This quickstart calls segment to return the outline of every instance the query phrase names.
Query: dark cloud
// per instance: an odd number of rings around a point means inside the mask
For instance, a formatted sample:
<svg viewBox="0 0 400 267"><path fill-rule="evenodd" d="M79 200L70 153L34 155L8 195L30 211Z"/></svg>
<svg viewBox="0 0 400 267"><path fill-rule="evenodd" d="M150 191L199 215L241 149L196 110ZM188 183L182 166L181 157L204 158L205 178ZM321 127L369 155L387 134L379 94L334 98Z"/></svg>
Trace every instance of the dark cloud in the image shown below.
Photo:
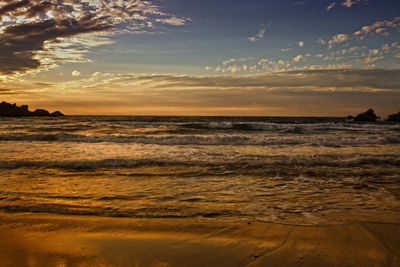
<svg viewBox="0 0 400 267"><path fill-rule="evenodd" d="M50 2L43 2L32 6L26 13L26 16L29 18L31 18L36 16L41 13L48 11L52 9L52 6Z"/></svg>
<svg viewBox="0 0 400 267"><path fill-rule="evenodd" d="M46 41L54 41L58 38L63 37L71 37L79 34L93 32L103 31L108 29L112 26L106 24L99 19L93 18L90 14L86 14L77 20L71 18L59 20L51 19L43 21L16 25L7 27L0 35L0 73L7 74L11 74L17 72L23 72L32 69L38 68L41 64L39 59L35 58L35 52L44 49L44 45Z"/></svg>
<svg viewBox="0 0 400 267"><path fill-rule="evenodd" d="M34 84L37 86L42 86L49 87L55 85L53 83L41 82L35 82Z"/></svg>
<svg viewBox="0 0 400 267"><path fill-rule="evenodd" d="M127 32L131 29L142 31L146 24L152 27L153 23L148 24L144 22L154 22L161 19L167 24L179 23L184 24L187 20L160 11L158 6L149 1L116 1L110 0L94 1L72 0L54 0L50 1L32 0L2 0L0 4L0 74L7 74L22 73L34 69L51 65L60 60L55 55L54 50L63 48L48 47L59 42L68 42L68 38L82 35L86 33L103 32L115 28ZM82 47L80 51L87 51L87 47L96 46L89 40L90 45L80 44L74 44Z"/></svg>
<svg viewBox="0 0 400 267"><path fill-rule="evenodd" d="M0 95L9 95L16 94L16 93L9 89L5 88L0 88Z"/></svg>
<svg viewBox="0 0 400 267"><path fill-rule="evenodd" d="M29 6L30 2L29 0L22 0L24 1L19 1L17 2L13 1L9 1L7 4L3 5L0 9L0 16L1 16L10 12L16 11L17 10L23 7Z"/></svg>

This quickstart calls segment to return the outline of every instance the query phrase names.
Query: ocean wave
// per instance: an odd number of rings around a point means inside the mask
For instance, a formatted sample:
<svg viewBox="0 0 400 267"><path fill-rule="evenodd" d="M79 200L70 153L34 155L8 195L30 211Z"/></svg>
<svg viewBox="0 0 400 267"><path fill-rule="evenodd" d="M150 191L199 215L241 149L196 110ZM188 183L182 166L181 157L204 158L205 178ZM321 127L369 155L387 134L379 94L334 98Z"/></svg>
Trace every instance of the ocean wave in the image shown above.
<svg viewBox="0 0 400 267"><path fill-rule="evenodd" d="M0 161L0 169L35 168L57 168L68 169L89 170L103 168L137 168L147 166L171 167L176 166L201 166L203 170L209 174L225 175L236 174L235 171L240 170L247 170L250 172L253 170L278 170L283 171L290 166L289 172L299 167L306 168L308 172L314 168L328 167L341 168L354 168L368 165L373 166L378 166L382 168L400 166L400 154L379 154L375 155L367 154L348 154L332 155L328 154L326 155L300 156L244 156L231 159L210 157L199 160L175 157L174 159L157 158L145 159L114 158L95 160L66 160L44 161L18 160ZM185 172L174 173L171 168L171 173L195 176L199 171L193 171L189 169ZM135 173L131 176L142 176L140 173ZM144 173L143 177L150 174ZM351 173L351 169L346 171ZM162 173L155 175L163 175Z"/></svg>
<svg viewBox="0 0 400 267"><path fill-rule="evenodd" d="M31 121L27 120L19 121L4 121L0 122L0 129L11 129L14 127L18 129L22 127L37 129L61 130L74 128L83 130L92 128L99 129L121 128L130 129L150 128L169 129L179 129L213 130L222 131L226 130L231 131L268 131L277 132L300 129L305 132L314 131L359 131L374 130L378 131L385 130L389 130L400 131L400 125L396 124L378 123L369 124L365 123L329 122L316 122L312 123L291 121L284 123L265 121L236 121L241 118L231 118L228 120L213 120L211 117L210 121L204 120L193 121L188 118L184 120L170 121L169 120L163 121L120 120L111 120L109 121L88 119L86 120L72 119L66 120L45 120Z"/></svg>
<svg viewBox="0 0 400 267"><path fill-rule="evenodd" d="M201 135L90 135L61 133L53 134L37 134L15 133L13 134L0 134L0 141L46 141L69 142L96 143L102 142L121 143L133 143L163 145L230 145L234 146L249 145L258 145L262 146L275 145L298 145L302 144L330 146L355 145L382 144L400 144L400 136L387 134L373 134L356 136L352 135L345 136L345 135L340 136L330 135L326 136L322 135L309 135L305 136L293 135L243 134L223 134Z"/></svg>
<svg viewBox="0 0 400 267"><path fill-rule="evenodd" d="M282 123L260 122L232 122L226 121L228 122L192 123L186 123L176 125L182 128L187 128L209 130L223 130L246 131L257 131L280 132L305 133L310 133L314 131L322 132L325 131L371 131L394 130L400 130L400 125L380 124L366 124L344 123Z"/></svg>

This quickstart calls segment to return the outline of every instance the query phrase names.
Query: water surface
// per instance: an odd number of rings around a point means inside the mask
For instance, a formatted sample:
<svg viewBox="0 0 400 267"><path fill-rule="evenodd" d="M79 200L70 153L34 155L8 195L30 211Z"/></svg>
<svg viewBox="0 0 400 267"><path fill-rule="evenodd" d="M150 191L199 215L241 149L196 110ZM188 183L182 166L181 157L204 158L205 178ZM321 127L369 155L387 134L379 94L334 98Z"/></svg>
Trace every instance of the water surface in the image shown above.
<svg viewBox="0 0 400 267"><path fill-rule="evenodd" d="M60 118L1 118L0 127L0 210L11 212L25 212L144 218L192 218L233 221L242 220L259 220L292 224L342 223L353 220L392 222L400 222L400 125L386 124L361 124L349 123L340 118L221 117L198 117L68 116Z"/></svg>

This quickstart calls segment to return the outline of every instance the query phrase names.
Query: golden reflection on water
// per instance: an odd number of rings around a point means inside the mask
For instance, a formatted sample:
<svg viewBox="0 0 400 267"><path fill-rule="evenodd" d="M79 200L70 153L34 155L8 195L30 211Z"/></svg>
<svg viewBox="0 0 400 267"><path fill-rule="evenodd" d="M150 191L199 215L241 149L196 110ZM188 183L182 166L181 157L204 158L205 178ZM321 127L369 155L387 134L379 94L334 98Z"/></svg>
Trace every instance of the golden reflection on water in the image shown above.
<svg viewBox="0 0 400 267"><path fill-rule="evenodd" d="M393 166L375 164L374 169L342 166L326 166L324 162L337 153L344 158L340 164L346 164L346 154L351 155L351 161L355 153L362 155L385 155L400 149L400 145L347 147L321 147L317 149L309 146L293 146L288 157L289 151L287 146L280 147L230 146L221 155L226 160L216 164L201 163L207 152L217 156L222 147L192 148L192 156L185 161L189 164L165 164L152 163L135 166L135 160L125 162L123 158L108 161L101 149L96 157L97 161L72 161L74 165L70 169L68 158L85 158L92 154L98 144L78 144L63 161L61 155L53 154L56 148L49 152L25 156L31 160L36 157L39 163L51 155L52 159L51 164L59 161L63 165L52 167L3 169L0 187L3 197L0 201L0 206L9 211L47 212L61 214L92 215L126 217L193 217L216 218L228 221L247 218L268 221L303 224L342 222L349 220L377 220L385 222L400 222L400 211L400 204L390 192L396 192L398 184L392 182L392 177L386 177L385 173L396 172ZM126 149L122 152L135 159L134 149L137 145ZM321 166L307 165L306 160L313 160L317 163L322 162ZM246 167L246 154L253 156ZM78 147L86 147L79 156ZM368 175L374 176L368 184ZM189 162L194 160L199 160L195 165ZM252 163L258 163L257 167L252 168ZM139 153L149 153L142 149ZM268 155L268 160L264 159L263 155ZM360 174L367 178L359 179ZM185 157L184 153L176 157ZM228 162L237 160L237 164ZM102 169L103 163L108 165Z"/></svg>

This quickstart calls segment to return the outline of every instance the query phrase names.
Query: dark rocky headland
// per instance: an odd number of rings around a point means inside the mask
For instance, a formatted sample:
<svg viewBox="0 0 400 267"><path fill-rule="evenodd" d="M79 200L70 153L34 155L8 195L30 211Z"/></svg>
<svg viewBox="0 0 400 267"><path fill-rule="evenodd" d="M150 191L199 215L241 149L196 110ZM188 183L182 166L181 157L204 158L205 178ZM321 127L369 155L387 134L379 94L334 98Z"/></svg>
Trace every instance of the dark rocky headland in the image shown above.
<svg viewBox="0 0 400 267"><path fill-rule="evenodd" d="M59 111L57 111L50 113L49 111L42 109L37 109L34 111L29 111L28 106L26 105L17 106L15 103L13 104L8 103L4 101L0 103L0 117L34 117L32 116L39 117L57 117L64 116L64 114Z"/></svg>

